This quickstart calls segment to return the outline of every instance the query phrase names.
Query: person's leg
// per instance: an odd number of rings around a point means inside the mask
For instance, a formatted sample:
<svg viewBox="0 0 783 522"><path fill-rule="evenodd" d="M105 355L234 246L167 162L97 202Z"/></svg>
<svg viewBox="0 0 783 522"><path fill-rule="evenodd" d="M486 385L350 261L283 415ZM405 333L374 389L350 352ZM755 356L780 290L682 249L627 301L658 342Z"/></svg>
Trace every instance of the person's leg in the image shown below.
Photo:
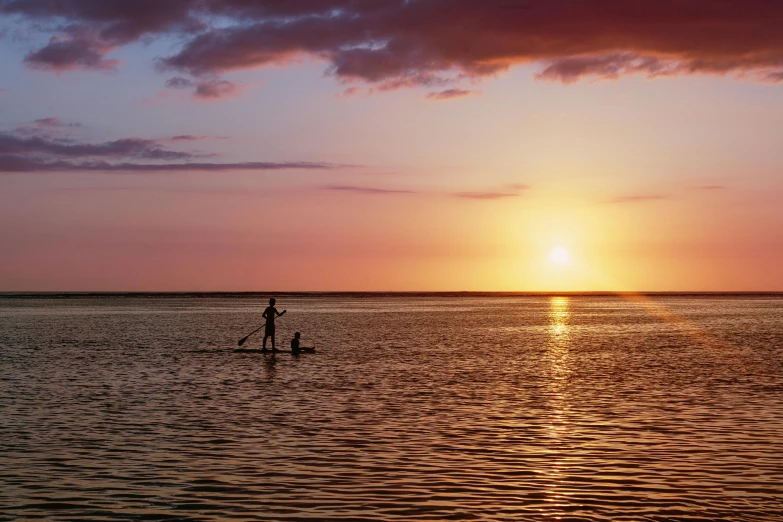
<svg viewBox="0 0 783 522"><path fill-rule="evenodd" d="M271 338L272 350L274 351L276 350L275 343L275 335L273 331L271 334Z"/></svg>
<svg viewBox="0 0 783 522"><path fill-rule="evenodd" d="M267 335L265 335L263 339L263 349L266 350L266 348L267 340L269 336ZM274 345L274 340L273 342L273 347Z"/></svg>

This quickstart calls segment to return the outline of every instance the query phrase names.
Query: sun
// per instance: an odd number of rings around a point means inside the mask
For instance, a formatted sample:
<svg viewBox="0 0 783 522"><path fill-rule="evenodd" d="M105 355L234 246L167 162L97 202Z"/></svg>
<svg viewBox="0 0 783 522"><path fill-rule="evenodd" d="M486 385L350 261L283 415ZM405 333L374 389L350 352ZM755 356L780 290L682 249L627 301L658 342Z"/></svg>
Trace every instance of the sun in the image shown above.
<svg viewBox="0 0 783 522"><path fill-rule="evenodd" d="M553 262L558 265L565 265L569 260L570 256L568 250L561 246L557 246L550 253L550 257Z"/></svg>

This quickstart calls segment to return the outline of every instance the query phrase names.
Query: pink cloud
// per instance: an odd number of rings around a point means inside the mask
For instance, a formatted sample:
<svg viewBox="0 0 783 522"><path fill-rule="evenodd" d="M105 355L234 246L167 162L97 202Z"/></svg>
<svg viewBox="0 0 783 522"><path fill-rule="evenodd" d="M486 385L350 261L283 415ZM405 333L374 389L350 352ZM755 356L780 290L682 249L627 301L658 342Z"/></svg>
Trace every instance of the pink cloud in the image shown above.
<svg viewBox="0 0 783 522"><path fill-rule="evenodd" d="M465 199L482 200L495 200L511 198L521 196L523 191L524 192L531 189L531 186L527 184L517 183L506 185L505 190L497 191L486 191L460 192L452 194L453 196Z"/></svg>
<svg viewBox="0 0 783 522"><path fill-rule="evenodd" d="M375 187L354 186L346 185L329 185L324 188L325 190L347 192L351 192L360 194L377 195L394 195L415 194L416 192L411 190L379 188Z"/></svg>
<svg viewBox="0 0 783 522"><path fill-rule="evenodd" d="M467 90L456 88L452 88L441 91L436 92L432 92L426 95L426 98L431 100L438 101L448 100L458 98L464 97L472 95L477 94L475 91Z"/></svg>
<svg viewBox="0 0 783 522"><path fill-rule="evenodd" d="M345 89L341 92L336 95L337 97L346 98L352 98L358 96L362 94L362 89L356 86L352 86Z"/></svg>
<svg viewBox="0 0 783 522"><path fill-rule="evenodd" d="M639 203L664 200L672 199L669 197L664 195L654 194L642 194L638 195L632 195L622 196L618 197L611 201L611 203L617 203L621 204L628 203Z"/></svg>
<svg viewBox="0 0 783 522"><path fill-rule="evenodd" d="M456 197L465 199L484 200L495 200L511 198L520 196L520 194L513 192L460 192L453 194Z"/></svg>
<svg viewBox="0 0 783 522"><path fill-rule="evenodd" d="M191 97L180 93L176 93L166 90L157 92L153 97L148 98L144 98L140 101L142 105L154 106L163 103L178 101L187 101L191 99Z"/></svg>

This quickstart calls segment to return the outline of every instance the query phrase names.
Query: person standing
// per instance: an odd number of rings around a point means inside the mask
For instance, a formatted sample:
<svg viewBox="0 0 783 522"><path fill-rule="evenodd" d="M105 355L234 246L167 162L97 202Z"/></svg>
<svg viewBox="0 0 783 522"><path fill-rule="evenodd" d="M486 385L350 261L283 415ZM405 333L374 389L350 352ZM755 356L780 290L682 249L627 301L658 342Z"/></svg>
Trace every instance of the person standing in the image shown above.
<svg viewBox="0 0 783 522"><path fill-rule="evenodd" d="M263 311L262 317L266 319L265 328L265 333L263 341L263 350L266 350L267 339L271 337L272 350L277 351L275 347L275 319L286 312L286 309L279 313L275 307L276 300L274 298L270 298L268 307Z"/></svg>

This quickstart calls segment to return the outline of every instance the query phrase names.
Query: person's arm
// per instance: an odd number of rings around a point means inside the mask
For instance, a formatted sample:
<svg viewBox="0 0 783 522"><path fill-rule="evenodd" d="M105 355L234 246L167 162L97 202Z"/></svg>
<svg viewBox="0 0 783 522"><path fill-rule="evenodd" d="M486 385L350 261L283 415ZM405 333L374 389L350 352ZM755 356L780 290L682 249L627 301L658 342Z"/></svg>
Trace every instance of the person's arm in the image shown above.
<svg viewBox="0 0 783 522"><path fill-rule="evenodd" d="M286 310L283 310L283 312L277 312L277 310L274 311L276 312L278 317L284 315L282 314L286 313Z"/></svg>
<svg viewBox="0 0 783 522"><path fill-rule="evenodd" d="M262 315L262 318L267 319L268 317L268 309L265 309Z"/></svg>

